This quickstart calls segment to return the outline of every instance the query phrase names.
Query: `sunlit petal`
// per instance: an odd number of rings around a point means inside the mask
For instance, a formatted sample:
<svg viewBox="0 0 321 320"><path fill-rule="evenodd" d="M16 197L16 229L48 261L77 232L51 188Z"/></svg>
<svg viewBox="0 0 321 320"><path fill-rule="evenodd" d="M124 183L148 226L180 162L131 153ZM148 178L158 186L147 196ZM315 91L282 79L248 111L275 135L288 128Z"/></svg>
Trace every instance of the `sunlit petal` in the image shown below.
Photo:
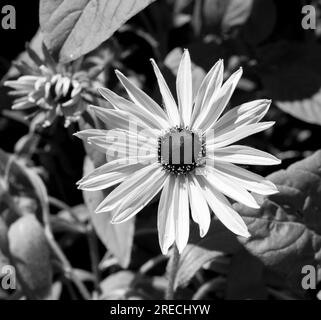
<svg viewBox="0 0 321 320"><path fill-rule="evenodd" d="M191 63L190 56L188 50L184 50L184 52L178 69L176 85L177 87L177 93L179 110L183 121L182 126L189 126L192 113L192 76Z"/></svg>
<svg viewBox="0 0 321 320"><path fill-rule="evenodd" d="M157 65L153 59L151 59L151 60L158 83L160 90L168 116L169 119L172 125L173 126L180 125L180 116L178 111L178 107L172 95L162 74Z"/></svg>
<svg viewBox="0 0 321 320"><path fill-rule="evenodd" d="M198 184L195 180L195 177L190 176L188 179L188 183L189 199L191 210L193 220L199 225L200 233L200 237L204 237L208 231L210 224L211 219L210 214L209 208L205 199L200 189Z"/></svg>
<svg viewBox="0 0 321 320"><path fill-rule="evenodd" d="M174 196L175 194L174 203L175 235L176 244L178 249L179 253L181 253L187 244L189 236L189 226L190 222L189 215L189 206L188 191L186 181L184 176L180 176L176 178L174 190Z"/></svg>
<svg viewBox="0 0 321 320"><path fill-rule="evenodd" d="M233 209L227 199L211 185L208 182L208 181L201 176L197 176L197 180L202 191L204 196L212 210L219 220L230 230L234 233L241 236L246 237L250 236L248 229L245 223L238 213Z"/></svg>
<svg viewBox="0 0 321 320"><path fill-rule="evenodd" d="M157 224L159 241L162 253L166 255L170 246L174 243L175 239L175 221L174 216L175 206L174 208L175 198L174 190L175 182L175 178L173 175L169 175L166 179L159 203L158 208Z"/></svg>
<svg viewBox="0 0 321 320"><path fill-rule="evenodd" d="M223 77L224 67L223 60L220 59L211 69L207 74L203 80L199 89L196 95L193 112L192 114L191 127L194 127L194 122L198 120L198 117L201 117L202 115L201 111L208 105L212 97L216 96L220 89L223 81Z"/></svg>
<svg viewBox="0 0 321 320"><path fill-rule="evenodd" d="M120 72L116 69L116 74L118 78L126 90L129 96L135 104L139 106L147 112L148 112L150 118L154 118L156 122L160 124L164 130L168 128L168 117L159 105L145 93L135 85L126 77Z"/></svg>

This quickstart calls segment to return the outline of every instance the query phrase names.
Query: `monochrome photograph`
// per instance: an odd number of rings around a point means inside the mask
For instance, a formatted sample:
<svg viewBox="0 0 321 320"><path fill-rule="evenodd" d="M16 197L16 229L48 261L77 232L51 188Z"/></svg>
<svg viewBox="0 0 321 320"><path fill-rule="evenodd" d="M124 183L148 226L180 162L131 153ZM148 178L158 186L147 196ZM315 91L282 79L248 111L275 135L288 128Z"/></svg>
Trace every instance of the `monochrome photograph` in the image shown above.
<svg viewBox="0 0 321 320"><path fill-rule="evenodd" d="M9 301L28 300L61 300L68 307L72 300L80 302L72 307L97 319L146 318L156 315L215 318L216 314L265 306L270 311L283 300L321 301L321 0L41 0L25 1L0 1L0 310ZM56 305L39 302L49 313L65 315ZM26 303L20 304L26 316L34 309Z"/></svg>

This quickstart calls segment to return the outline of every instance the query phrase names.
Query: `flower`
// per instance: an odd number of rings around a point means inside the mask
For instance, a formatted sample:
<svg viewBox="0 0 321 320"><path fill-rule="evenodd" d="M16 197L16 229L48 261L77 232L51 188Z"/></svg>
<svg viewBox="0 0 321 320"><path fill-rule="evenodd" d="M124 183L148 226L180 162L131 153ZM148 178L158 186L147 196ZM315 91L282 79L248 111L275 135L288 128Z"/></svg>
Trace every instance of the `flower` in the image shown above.
<svg viewBox="0 0 321 320"><path fill-rule="evenodd" d="M189 235L190 217L199 225L201 237L205 236L209 229L211 218L211 210L222 223L235 234L245 237L250 237L246 224L232 207L227 197L253 208L260 207L250 192L266 195L277 193L277 187L271 182L237 165L239 164L260 165L272 165L281 163L274 156L262 151L242 145L231 144L250 135L270 128L275 122L259 122L268 111L271 100L258 100L243 104L227 112L221 116L235 89L242 74L241 68L233 74L223 85L223 61L219 60L206 75L193 102L191 64L189 52L185 50L179 65L176 84L177 88L178 107L162 75L155 62L151 59L163 100L165 110L132 83L120 72L116 70L116 75L126 90L132 102L117 95L109 89L99 89L100 93L113 105L114 109L91 106L91 108L101 120L107 122L107 127L116 130L105 131L92 129L79 132L75 134L111 156L116 149L118 153L113 160L96 169L78 182L80 189L92 191L106 188L120 183L100 204L96 209L97 213L109 212L113 214L112 223L119 223L127 220L134 216L161 191L158 209L158 225L159 241L162 252L166 254L170 246L175 242L180 253L188 242ZM125 162L126 148L133 145L134 140L140 152L135 156L130 155ZM136 123L140 131L138 135L127 128ZM115 141L117 135L126 138Z"/></svg>
<svg viewBox="0 0 321 320"><path fill-rule="evenodd" d="M42 49L44 57L42 60L30 47L26 49L32 62L28 63L23 61L15 64L22 75L16 80L5 81L4 85L13 89L9 94L15 97L14 103L11 109L18 110L23 110L30 109L29 117L34 119L36 125L39 123L46 127L51 125L57 116L65 116L65 126L68 126L72 121L77 121L86 108L86 104L85 100L90 96L86 94L86 90L90 85L90 79L85 71L78 71L79 64L75 63L66 65L55 62L45 46L43 45Z"/></svg>

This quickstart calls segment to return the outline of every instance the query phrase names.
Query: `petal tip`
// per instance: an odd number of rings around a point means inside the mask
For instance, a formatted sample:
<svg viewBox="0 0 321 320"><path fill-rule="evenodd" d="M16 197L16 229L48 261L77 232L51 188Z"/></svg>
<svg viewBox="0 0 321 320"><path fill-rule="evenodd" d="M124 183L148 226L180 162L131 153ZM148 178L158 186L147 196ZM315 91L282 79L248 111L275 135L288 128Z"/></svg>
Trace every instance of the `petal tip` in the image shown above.
<svg viewBox="0 0 321 320"><path fill-rule="evenodd" d="M251 236L251 235L248 230L242 235L242 236L246 238L250 238Z"/></svg>

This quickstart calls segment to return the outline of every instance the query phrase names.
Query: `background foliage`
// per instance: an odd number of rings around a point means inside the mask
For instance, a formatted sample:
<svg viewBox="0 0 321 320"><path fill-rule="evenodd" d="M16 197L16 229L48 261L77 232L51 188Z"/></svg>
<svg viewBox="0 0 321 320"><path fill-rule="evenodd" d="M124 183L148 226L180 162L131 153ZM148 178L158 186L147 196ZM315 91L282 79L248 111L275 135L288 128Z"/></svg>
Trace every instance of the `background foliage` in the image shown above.
<svg viewBox="0 0 321 320"><path fill-rule="evenodd" d="M259 98L272 98L273 103L266 120L276 120L276 125L268 131L249 138L244 142L269 152L284 160L278 168L253 167L254 171L270 178L279 188L280 194L258 198L263 207L256 211L235 203L235 207L245 220L253 236L247 241L237 238L217 221L213 219L208 236L201 240L193 229L189 243L182 255L176 283L178 298L209 299L316 299L320 288L321 271L317 276L318 286L313 290L306 291L301 288L301 268L307 264L317 266L321 261L321 153L320 127L321 123L321 86L320 1L312 1L317 13L316 30L302 29L302 6L312 2L301 0L98 0L39 0L28 6L29 18L22 17L23 5L16 2L17 18L17 31L0 31L2 46L0 54L0 76L5 79L18 77L17 71L12 65L13 60L29 59L23 48L26 40L39 55L42 41L46 44L57 62L65 64L80 58L87 67L96 67L102 70L97 79L103 85L125 96L112 70L120 69L157 101L161 103L149 58L155 58L173 89L182 48L189 48L193 64L193 83L196 88L216 59L224 58L226 78L241 65L245 73L232 99L231 106ZM5 87L0 87L0 238L0 267L10 263L16 267L19 287L14 291L0 290L0 297L4 299L18 299L24 297L32 299L162 299L167 282L166 273L167 258L160 255L156 226L157 198L137 218L120 225L110 225L110 216L93 214L94 209L106 192L80 192L74 185L83 175L104 162L104 158L72 135L76 130L92 125L85 119L64 129L62 118L58 119L51 128L32 130L21 112L11 110L12 101ZM98 100L99 104L106 106L106 102Z"/></svg>

